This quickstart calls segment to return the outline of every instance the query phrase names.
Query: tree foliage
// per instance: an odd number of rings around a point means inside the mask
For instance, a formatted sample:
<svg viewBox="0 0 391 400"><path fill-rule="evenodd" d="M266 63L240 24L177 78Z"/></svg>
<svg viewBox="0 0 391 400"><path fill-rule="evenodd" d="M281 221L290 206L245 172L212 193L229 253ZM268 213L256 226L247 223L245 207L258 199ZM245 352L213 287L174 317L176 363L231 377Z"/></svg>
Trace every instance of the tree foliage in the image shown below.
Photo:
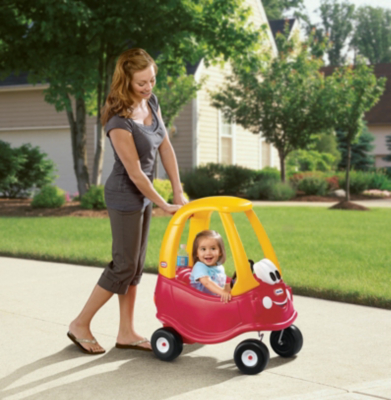
<svg viewBox="0 0 391 400"><path fill-rule="evenodd" d="M350 168L354 170L369 171L374 165L374 157L371 153L375 146L374 146L373 142L375 139L374 135L368 130L367 126L363 122L363 127L361 133L356 140L352 143L351 148L351 163ZM337 131L338 147L341 154L341 159L337 167L342 170L346 170L347 164L347 146L345 138L345 133L341 131Z"/></svg>
<svg viewBox="0 0 391 400"><path fill-rule="evenodd" d="M329 84L328 97L328 101L333 112L333 125L337 131L343 132L343 136L340 137L340 143L345 143L346 147L346 200L350 200L349 184L349 180L351 165L351 152L352 144L361 132L363 127L363 115L375 105L384 91L385 83L385 78L376 78L372 67L366 65L362 59L358 59L358 63L354 67L350 66L340 67L335 69L333 74L328 79Z"/></svg>
<svg viewBox="0 0 391 400"><path fill-rule="evenodd" d="M155 57L159 66L158 85L167 86L176 81L191 96L193 92L187 79L181 78L185 73L185 62L195 63L203 58L206 65L215 60L227 60L234 56L247 57L258 44L259 33L247 20L250 11L242 6L243 0L198 0L163 0L159 2L146 2L142 0L125 0L118 2L103 0L6 0L1 3L1 13L5 17L0 30L0 56L2 68L7 71L28 71L31 82L47 82L51 85L45 92L47 101L55 106L57 111L66 110L71 131L74 167L80 193L84 194L91 183L87 168L86 145L86 112L95 108L97 116L97 146L94 163L93 183L97 183L102 167L104 139L100 123L100 110L108 93L117 56L129 47L142 47ZM179 110L162 110L166 115L175 114ZM176 107L184 102L170 101L170 106ZM96 101L96 107L91 106L91 101Z"/></svg>
<svg viewBox="0 0 391 400"><path fill-rule="evenodd" d="M365 6L358 8L356 15L356 26L352 43L357 52L368 59L372 64L385 63L391 63L391 10L379 7Z"/></svg>
<svg viewBox="0 0 391 400"><path fill-rule="evenodd" d="M303 0L262 0L262 4L265 10L268 20L276 20L284 18L284 12L290 11L293 9L301 9L303 6Z"/></svg>
<svg viewBox="0 0 391 400"><path fill-rule="evenodd" d="M258 59L255 67L249 68L242 64L235 64L233 68L233 74L228 80L226 85L212 95L213 105L222 110L223 114L229 121L237 123L255 134L261 133L267 142L273 144L277 149L279 154L281 170L281 179L285 182L285 157L294 150L306 148L311 142L313 134L327 130L330 119L330 110L324 102L325 78L319 71L323 61L312 56L308 50L311 45L311 37L305 42L301 42L295 38L288 40L285 34L277 34L278 49L280 49L279 56L268 60Z"/></svg>
<svg viewBox="0 0 391 400"><path fill-rule="evenodd" d="M330 65L343 65L346 61L347 54L344 48L349 45L353 31L354 13L355 6L347 1L329 0L322 0L319 10L321 21L319 28L320 34L329 38L330 45L326 51Z"/></svg>

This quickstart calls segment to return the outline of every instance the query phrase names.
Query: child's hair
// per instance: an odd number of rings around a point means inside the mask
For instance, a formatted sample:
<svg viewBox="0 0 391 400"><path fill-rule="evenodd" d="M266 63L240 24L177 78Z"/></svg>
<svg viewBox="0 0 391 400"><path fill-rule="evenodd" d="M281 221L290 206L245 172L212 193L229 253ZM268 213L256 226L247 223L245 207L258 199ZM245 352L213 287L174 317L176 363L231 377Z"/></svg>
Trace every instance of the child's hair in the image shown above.
<svg viewBox="0 0 391 400"><path fill-rule="evenodd" d="M199 243L201 239L210 238L215 239L220 249L221 255L218 261L219 264L223 264L225 262L226 258L226 253L223 240L222 239L221 235L217 232L213 230L205 230L203 231L202 231L197 234L193 243L192 258L193 256L193 264L195 264L199 260L197 256L198 246L199 248Z"/></svg>

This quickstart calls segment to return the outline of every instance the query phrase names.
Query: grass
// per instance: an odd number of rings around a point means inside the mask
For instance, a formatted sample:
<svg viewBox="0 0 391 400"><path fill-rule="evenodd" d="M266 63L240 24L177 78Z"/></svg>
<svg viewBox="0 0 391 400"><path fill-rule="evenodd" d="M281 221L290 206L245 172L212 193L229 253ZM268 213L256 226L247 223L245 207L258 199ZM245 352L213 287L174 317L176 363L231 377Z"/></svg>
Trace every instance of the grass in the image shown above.
<svg viewBox="0 0 391 400"><path fill-rule="evenodd" d="M255 207L256 212L267 232L281 264L284 280L294 288L294 293L391 309L391 231L390 226L391 209L374 209L369 212L330 210L321 208L265 207ZM0 255L64 262L86 265L103 266L110 260L111 246L110 220L69 217L11 218L2 217L0 221ZM153 218L146 261L146 271L156 272L160 246L169 218ZM256 261L262 258L262 253L255 236L244 214L235 214L234 219L246 250L248 257ZM228 256L225 266L228 273L232 274L234 267L226 238L225 240ZM213 215L211 227L224 234L218 215Z"/></svg>

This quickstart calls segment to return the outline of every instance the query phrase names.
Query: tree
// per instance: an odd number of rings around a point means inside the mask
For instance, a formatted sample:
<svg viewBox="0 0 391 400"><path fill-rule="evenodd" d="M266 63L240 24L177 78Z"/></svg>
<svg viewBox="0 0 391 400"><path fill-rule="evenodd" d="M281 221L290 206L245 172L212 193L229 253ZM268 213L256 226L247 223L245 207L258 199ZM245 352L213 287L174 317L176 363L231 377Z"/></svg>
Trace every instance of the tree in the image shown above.
<svg viewBox="0 0 391 400"><path fill-rule="evenodd" d="M346 61L347 53L343 51L345 47L350 44L350 39L353 31L354 13L355 6L347 1L329 0L322 0L319 10L322 23L317 27L323 35L329 37L330 45L326 52L327 52L330 65L343 65Z"/></svg>
<svg viewBox="0 0 391 400"><path fill-rule="evenodd" d="M385 84L385 78L376 78L372 67L366 65L363 60L359 58L357 63L354 67L350 66L336 68L331 76L327 77L328 83L328 101L333 112L333 125L336 130L344 132L343 141L346 146L346 201L350 201L350 175L352 151L352 144L361 132L363 127L363 115L368 111L376 104L384 90Z"/></svg>
<svg viewBox="0 0 391 400"><path fill-rule="evenodd" d="M374 135L370 132L364 122L363 122L361 134L358 137L356 141L352 143L351 148L351 162L350 169L356 170L367 171L371 169L374 165L374 156L369 153L376 147L372 143L375 139ZM347 134L341 131L337 131L338 145L339 150L341 153L341 159L337 167L342 170L346 170L347 164L347 149L345 137Z"/></svg>
<svg viewBox="0 0 391 400"><path fill-rule="evenodd" d="M329 124L331 111L323 101L323 93L325 86L325 77L318 71L322 64L322 60L311 55L308 49L311 45L311 37L305 42L300 42L297 37L288 40L285 34L277 34L278 47L280 51L279 56L273 59L265 60L258 58L252 67L236 63L233 68L233 74L223 88L212 95L214 106L220 109L228 120L242 126L255 134L262 134L267 143L271 143L277 148L280 160L281 181L285 181L285 159L290 152L297 149L305 149L311 143L313 134L327 130Z"/></svg>
<svg viewBox="0 0 391 400"><path fill-rule="evenodd" d="M262 4L265 10L268 20L276 20L284 18L283 13L289 10L298 8L301 9L303 5L303 0L262 0Z"/></svg>
<svg viewBox="0 0 391 400"><path fill-rule="evenodd" d="M352 43L357 52L368 59L372 64L385 63L391 63L391 10L381 8L379 7L365 6L358 8L355 16L356 22L356 27Z"/></svg>
<svg viewBox="0 0 391 400"><path fill-rule="evenodd" d="M240 0L200 0L196 2L185 0L164 0L157 3L140 0L124 0L120 2L111 2L107 0L73 0L61 2L54 0L4 0L1 4L0 13L5 16L0 29L0 66L7 71L29 71L31 82L48 82L50 86L46 91L45 100L55 105L57 111L66 110L71 132L74 168L80 194L84 194L91 183L87 168L86 145L86 110L96 109L97 118L97 146L94 163L93 183L98 184L102 166L104 138L100 123L100 110L107 96L117 56L129 47L142 47L156 58L159 66L158 85L167 85L179 82L188 89L190 83L183 78L186 61L194 63L204 58L206 65L216 59L228 59L238 54L244 57L257 46L259 32L246 22L250 11L242 7ZM171 101L171 107L177 107L179 102ZM166 113L174 115L178 109ZM187 90L189 95L194 92Z"/></svg>

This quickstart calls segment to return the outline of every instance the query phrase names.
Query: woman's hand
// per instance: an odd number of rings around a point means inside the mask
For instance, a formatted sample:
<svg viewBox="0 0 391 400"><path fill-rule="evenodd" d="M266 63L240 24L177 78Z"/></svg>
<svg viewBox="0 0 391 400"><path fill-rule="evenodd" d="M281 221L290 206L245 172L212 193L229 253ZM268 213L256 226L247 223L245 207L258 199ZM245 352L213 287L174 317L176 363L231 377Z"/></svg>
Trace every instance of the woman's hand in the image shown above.
<svg viewBox="0 0 391 400"><path fill-rule="evenodd" d="M161 206L164 212L171 214L175 214L175 212L179 210L182 206L183 205L173 204L169 204L167 203L163 206Z"/></svg>
<svg viewBox="0 0 391 400"><path fill-rule="evenodd" d="M184 205L188 203L188 201L183 194L183 192L175 193L174 191L173 199L173 203L177 205Z"/></svg>

